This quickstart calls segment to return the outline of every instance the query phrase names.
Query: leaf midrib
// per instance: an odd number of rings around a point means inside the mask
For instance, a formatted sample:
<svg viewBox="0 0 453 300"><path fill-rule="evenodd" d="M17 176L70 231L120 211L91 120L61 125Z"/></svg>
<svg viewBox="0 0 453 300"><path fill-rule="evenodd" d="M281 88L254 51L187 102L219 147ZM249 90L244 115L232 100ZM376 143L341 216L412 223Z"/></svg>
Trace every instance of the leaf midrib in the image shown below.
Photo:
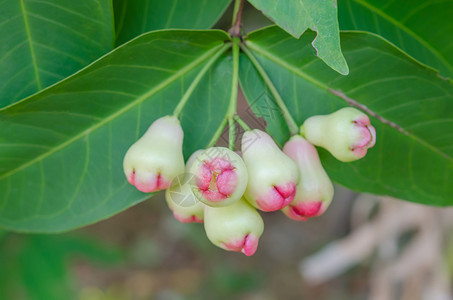
<svg viewBox="0 0 453 300"><path fill-rule="evenodd" d="M267 51L262 48L258 45L248 40L247 45L250 49L255 51L259 53L265 57L294 73L305 79L315 85L323 89L327 92L329 92L329 87L324 83L314 78L291 65ZM431 150L437 154L447 159L453 164L453 158L447 154L438 149L419 137L407 131L407 136L423 145ZM345 100L337 96L340 100L341 99L346 102ZM373 111L376 115L380 115L379 114ZM384 125L389 126L389 125L383 123ZM358 103L362 103L356 100ZM405 128L399 125L401 128Z"/></svg>
<svg viewBox="0 0 453 300"><path fill-rule="evenodd" d="M20 0L21 10L23 17L25 29L29 46L31 59L34 71L37 88L39 91L42 88L40 80L39 71L37 64L36 57L35 53L31 36L30 28L28 22L27 14L24 2L24 0Z"/></svg>
<svg viewBox="0 0 453 300"><path fill-rule="evenodd" d="M439 59L443 62L446 67L453 73L453 65L437 50L432 46L424 39L422 37L411 30L402 23L397 20L378 8L362 0L351 0L362 6L377 14L388 21L392 23L397 27L401 29L409 35L411 36L419 42L424 46Z"/></svg>
<svg viewBox="0 0 453 300"><path fill-rule="evenodd" d="M109 116L108 116L98 123L85 129L74 137L58 145L51 150L42 154L26 163L23 164L0 176L0 180L4 179L21 170L39 161L40 161L63 148L67 146L102 126L106 124L130 109L141 103L154 94L176 80L180 77L194 69L199 65L209 58L224 45L223 43L214 47L203 55L177 72L132 102Z"/></svg>

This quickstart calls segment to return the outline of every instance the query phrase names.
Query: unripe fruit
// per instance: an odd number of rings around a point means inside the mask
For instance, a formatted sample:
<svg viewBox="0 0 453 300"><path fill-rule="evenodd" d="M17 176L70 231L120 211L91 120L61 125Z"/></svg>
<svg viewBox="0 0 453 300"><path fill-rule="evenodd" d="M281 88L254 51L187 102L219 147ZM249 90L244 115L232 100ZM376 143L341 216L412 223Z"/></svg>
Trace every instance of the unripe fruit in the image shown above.
<svg viewBox="0 0 453 300"><path fill-rule="evenodd" d="M169 207L173 214L176 219L183 223L190 223L194 222L199 223L203 223L204 215L203 209L204 205L196 198L192 191L187 181L181 185L177 184L172 186L166 190L165 194L165 198Z"/></svg>
<svg viewBox="0 0 453 300"><path fill-rule="evenodd" d="M296 193L296 187L299 177L299 172L296 164L280 150L271 137L266 133L260 130L256 129L244 133L242 140L243 159L247 168L249 180L244 196L252 205L264 211L273 211L282 209L286 206L293 200Z"/></svg>
<svg viewBox="0 0 453 300"><path fill-rule="evenodd" d="M264 228L264 223L259 213L248 203L243 199L241 199L230 206L222 207L213 207L205 206L205 220L204 224L206 233L209 240L215 245L225 250L241 252L248 256L253 255L257 250L259 239L263 232Z"/></svg>
<svg viewBox="0 0 453 300"><path fill-rule="evenodd" d="M191 186L194 193L197 198L206 205L218 207L230 205L238 200L243 196L248 180L248 174L244 162L240 156L227 148L221 147L213 147L202 151L197 156L190 170L194 176L191 181Z"/></svg>
<svg viewBox="0 0 453 300"><path fill-rule="evenodd" d="M184 160L182 151L183 133L179 120L173 116L165 116L155 121L141 138L129 148L124 158L123 164L124 172L130 184L135 185L138 190L148 193L168 188L173 178L178 175L184 173Z"/></svg>
<svg viewBox="0 0 453 300"><path fill-rule="evenodd" d="M298 165L300 172L300 178L297 187L297 191L294 200L286 207L282 210L289 218L299 221L304 221L308 218L321 215L331 203L334 193L334 189L332 184L320 161L316 148L306 140L300 136L294 136L284 145L283 152L286 154Z"/></svg>
<svg viewBox="0 0 453 300"><path fill-rule="evenodd" d="M194 195L190 186L190 180L193 175L188 173L196 157L201 151L199 150L193 153L187 162L186 167L186 173L177 176L173 181L177 181L175 185L174 183L170 188L166 190L165 196L167 203L175 218L183 223L190 223L194 222L198 223L202 223L204 218L204 206Z"/></svg>
<svg viewBox="0 0 453 300"><path fill-rule="evenodd" d="M330 152L334 157L343 162L350 162L361 158L365 156L368 149L375 145L376 137L376 133L375 129L370 123L369 116L354 108L346 107L328 115L321 115L308 118L301 127L301 133L310 143L324 148Z"/></svg>

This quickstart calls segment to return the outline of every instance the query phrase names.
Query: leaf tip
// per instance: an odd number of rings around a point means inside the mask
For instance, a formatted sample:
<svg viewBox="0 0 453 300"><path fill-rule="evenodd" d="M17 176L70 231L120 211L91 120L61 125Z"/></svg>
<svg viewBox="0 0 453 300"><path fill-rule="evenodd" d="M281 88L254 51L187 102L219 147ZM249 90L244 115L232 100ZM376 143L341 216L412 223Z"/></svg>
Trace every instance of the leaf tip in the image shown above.
<svg viewBox="0 0 453 300"><path fill-rule="evenodd" d="M334 69L342 75L347 76L349 73L349 68L346 62L345 62L343 66L339 68Z"/></svg>

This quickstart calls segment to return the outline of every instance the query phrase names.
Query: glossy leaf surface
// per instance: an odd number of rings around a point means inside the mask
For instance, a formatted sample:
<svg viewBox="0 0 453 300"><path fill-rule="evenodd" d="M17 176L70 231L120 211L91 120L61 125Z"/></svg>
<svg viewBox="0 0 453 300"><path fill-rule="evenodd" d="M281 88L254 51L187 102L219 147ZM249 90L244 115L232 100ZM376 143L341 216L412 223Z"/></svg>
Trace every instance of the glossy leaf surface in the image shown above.
<svg viewBox="0 0 453 300"><path fill-rule="evenodd" d="M342 34L343 49L351 68L351 73L348 77L341 76L331 70L312 54L310 43L314 36L312 32L305 33L299 40L292 38L276 26L250 34L247 44L275 86L299 126L308 116L330 113L342 107L350 105L363 109L369 114L377 132L376 146L370 150L365 158L353 163L341 163L321 149L323 163L332 179L345 186L358 191L389 195L411 201L433 205L453 205L453 200L453 134L453 85L451 81L442 79L431 69L420 64L381 38L372 34L356 32L346 32ZM268 123L269 131L281 145L289 138L289 132L282 115L275 109L263 115L266 107L276 107L273 96L249 59L243 54L241 62L241 85L248 100L255 111L261 114Z"/></svg>
<svg viewBox="0 0 453 300"><path fill-rule="evenodd" d="M341 29L370 31L379 35L390 41L420 61L431 66L440 71L441 75L453 78L453 40L451 36L453 29L452 17L453 13L453 1L447 0L435 1L413 0L409 1L375 0L339 0L339 20Z"/></svg>
<svg viewBox="0 0 453 300"><path fill-rule="evenodd" d="M329 65L333 69L344 75L349 74L348 66L341 51L340 44L339 29L337 17L337 5L336 0L295 0L279 1L257 0L249 0L255 7L260 10L271 19L279 26L297 38L309 28L317 32L317 36L313 38L313 46L317 55Z"/></svg>
<svg viewBox="0 0 453 300"><path fill-rule="evenodd" d="M187 31L169 30L147 34L119 48L75 75L42 92L0 111L0 217L0 225L15 230L39 232L57 232L88 224L108 217L151 196L140 192L128 184L123 173L122 163L124 155L131 144L139 138L156 118L170 114L203 66L221 49L225 49L224 42L230 38L222 31ZM230 56L226 54L212 64L195 89L181 115L182 125L185 130L184 151L186 158L195 150L206 147L223 122L230 99L232 65Z"/></svg>
<svg viewBox="0 0 453 300"><path fill-rule="evenodd" d="M113 17L111 1L107 0L9 0L0 0L0 34L1 38L0 55L0 107L13 103L61 80L79 70L112 49L114 41Z"/></svg>
<svg viewBox="0 0 453 300"><path fill-rule="evenodd" d="M213 26L223 13L227 7L231 0L217 0L213 1L199 0L168 0L164 1L160 0L113 0L116 23L117 44L121 44L143 33L154 30L171 28L186 29L207 29Z"/></svg>

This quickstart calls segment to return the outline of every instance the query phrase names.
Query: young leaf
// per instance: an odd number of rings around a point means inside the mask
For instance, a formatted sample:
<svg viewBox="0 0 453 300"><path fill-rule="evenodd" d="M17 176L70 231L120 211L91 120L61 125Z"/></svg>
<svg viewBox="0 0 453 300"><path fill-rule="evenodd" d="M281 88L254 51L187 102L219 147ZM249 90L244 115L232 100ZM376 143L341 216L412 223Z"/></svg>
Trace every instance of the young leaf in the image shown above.
<svg viewBox="0 0 453 300"><path fill-rule="evenodd" d="M376 146L369 150L366 157L353 163L343 163L336 160L324 150L320 149L323 163L332 179L345 186L358 191L389 195L411 201L433 205L453 205L453 186L451 182L453 175L453 115L453 81L440 79L434 70L420 64L381 38L369 33L346 32L341 35L344 52L351 69L349 77L339 76L311 54L310 43L315 33L307 32L298 41L276 27L272 27L251 34L246 42L253 55L264 69L299 126L307 117L318 114L327 114L345 106L352 105L368 113L377 132ZM252 108L256 111L263 107L274 107L273 96L265 86L263 81L250 60L243 55L241 61L241 86ZM281 145L289 138L289 132L282 115L274 112L263 116L268 124L268 130Z"/></svg>
<svg viewBox="0 0 453 300"><path fill-rule="evenodd" d="M0 107L6 106L59 81L87 65L91 62L112 49L114 40L112 7L110 0L48 0L44 1L32 0L0 0L0 35L2 39L0 50Z"/></svg>
<svg viewBox="0 0 453 300"><path fill-rule="evenodd" d="M207 29L213 26L223 13L232 0L217 0L213 1L197 0L173 0L169 1L155 0L113 0L115 14L116 26L117 44L121 44L141 34L151 30L171 28L188 29Z"/></svg>
<svg viewBox="0 0 453 300"><path fill-rule="evenodd" d="M173 113L174 109L200 71L207 63L212 64L196 87L182 113L182 125L185 130L184 152L187 157L196 150L207 146L224 121L230 98L232 61L229 56L218 56L220 51L225 51L228 46L224 44L229 38L224 31L197 31L167 30L146 34L117 49L80 72L54 86L0 111L0 217L0 225L13 230L40 232L57 232L85 225L108 217L146 199L151 195L139 192L126 181L122 165L123 158L129 146L141 136L156 118Z"/></svg>
<svg viewBox="0 0 453 300"><path fill-rule="evenodd" d="M260 10L271 19L279 26L298 39L307 29L311 29L317 32L317 36L313 40L312 46L316 49L316 54L328 65L333 69L342 74L347 75L349 71L348 66L341 51L340 42L338 21L337 20L337 7L336 0L326 0L322 1L316 0L295 0L279 1L257 0L249 0L256 8Z"/></svg>
<svg viewBox="0 0 453 300"><path fill-rule="evenodd" d="M453 14L453 1L429 1L421 0L401 1L339 0L339 21L341 29L364 30L376 33L390 41L420 61L431 66L440 71L441 75L453 78L453 40L451 36L453 25L451 18Z"/></svg>

